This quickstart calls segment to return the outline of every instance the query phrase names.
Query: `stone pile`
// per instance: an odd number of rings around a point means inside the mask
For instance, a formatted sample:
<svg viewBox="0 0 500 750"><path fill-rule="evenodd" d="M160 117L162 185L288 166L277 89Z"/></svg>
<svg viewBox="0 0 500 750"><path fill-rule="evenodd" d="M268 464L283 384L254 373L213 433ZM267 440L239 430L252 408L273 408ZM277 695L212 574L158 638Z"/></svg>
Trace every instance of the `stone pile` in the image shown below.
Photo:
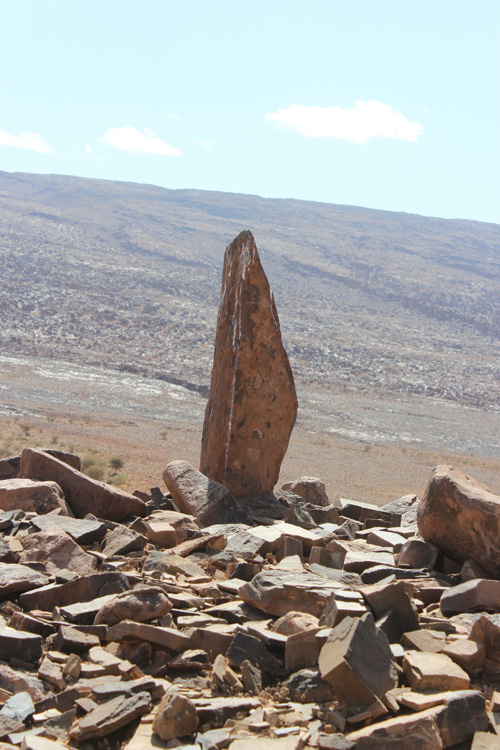
<svg viewBox="0 0 500 750"><path fill-rule="evenodd" d="M59 750L65 748L143 750L184 746L199 750L254 750L255 741L266 750L346 750L500 748L500 582L485 571L487 560L474 557L473 541L488 533L500 512L500 497L478 493L469 479L448 467L437 468L422 502L410 495L382 507L346 499L329 500L321 481L306 476L280 490L255 497L251 506L234 499L228 490L184 462L174 461L164 471L168 492L129 495L80 474L78 457L26 448L19 460L7 459L18 475L0 481L0 749ZM470 526L468 547L464 522L456 551L452 541L427 540L430 506L459 524L462 504L484 502ZM498 537L489 541L493 562L500 546Z"/></svg>

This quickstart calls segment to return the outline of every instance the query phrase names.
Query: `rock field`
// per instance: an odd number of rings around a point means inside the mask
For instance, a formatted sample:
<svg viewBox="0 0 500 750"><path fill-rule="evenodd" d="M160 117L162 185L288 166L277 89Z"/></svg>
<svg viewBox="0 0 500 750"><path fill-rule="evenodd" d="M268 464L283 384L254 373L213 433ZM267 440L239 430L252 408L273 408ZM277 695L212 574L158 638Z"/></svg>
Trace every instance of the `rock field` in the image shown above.
<svg viewBox="0 0 500 750"><path fill-rule="evenodd" d="M166 488L131 495L82 475L77 455L26 448L20 456L0 461L0 749L17 746L25 750L189 748L196 750L253 750L256 741L270 750L419 749L487 750L500 747L500 581L478 564L478 532L488 533L500 520L500 498L451 467L437 467L421 501L412 494L381 507L345 499L331 504L321 480L304 476L278 490L235 500L227 490L180 460L167 465L164 474ZM445 552L429 540L426 528L446 524L445 507L466 521L456 547L449 542ZM470 523L470 508L483 514L475 525ZM499 556L498 534L490 542Z"/></svg>

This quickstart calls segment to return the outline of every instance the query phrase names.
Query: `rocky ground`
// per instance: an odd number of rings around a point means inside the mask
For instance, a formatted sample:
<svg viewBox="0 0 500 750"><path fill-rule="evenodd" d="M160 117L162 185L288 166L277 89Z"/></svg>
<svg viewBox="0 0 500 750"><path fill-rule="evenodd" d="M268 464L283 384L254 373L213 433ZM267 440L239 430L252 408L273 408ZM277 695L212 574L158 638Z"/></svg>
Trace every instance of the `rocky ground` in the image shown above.
<svg viewBox="0 0 500 750"><path fill-rule="evenodd" d="M411 494L383 507L347 500L331 502L320 480L301 478L268 495L234 501L225 489L182 461L168 463L161 489L132 495L81 474L78 455L26 448L20 457L0 461L0 748L19 747L28 750L104 750L191 747L195 750L246 750L258 742L271 750L387 750L391 748L482 750L500 747L500 551L497 532L499 499L457 471L444 467L435 472L422 501ZM442 507L450 508L455 526L445 548L428 537L426 527L440 531Z"/></svg>

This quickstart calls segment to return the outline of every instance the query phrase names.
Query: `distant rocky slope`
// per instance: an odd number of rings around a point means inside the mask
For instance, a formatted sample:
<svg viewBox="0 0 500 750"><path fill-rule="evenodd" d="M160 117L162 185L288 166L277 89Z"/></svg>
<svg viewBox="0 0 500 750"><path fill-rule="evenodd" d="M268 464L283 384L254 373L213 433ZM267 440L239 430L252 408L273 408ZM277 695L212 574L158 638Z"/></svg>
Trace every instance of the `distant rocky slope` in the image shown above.
<svg viewBox="0 0 500 750"><path fill-rule="evenodd" d="M299 389L330 389L438 396L471 405L497 408L500 403L500 226L469 221L445 220L345 206L190 190L171 190L150 186L59 176L0 173L1 206L0 301L0 348L3 353L18 353L111 366L179 382L207 393L224 247L241 229L252 228L279 307L283 335Z"/></svg>

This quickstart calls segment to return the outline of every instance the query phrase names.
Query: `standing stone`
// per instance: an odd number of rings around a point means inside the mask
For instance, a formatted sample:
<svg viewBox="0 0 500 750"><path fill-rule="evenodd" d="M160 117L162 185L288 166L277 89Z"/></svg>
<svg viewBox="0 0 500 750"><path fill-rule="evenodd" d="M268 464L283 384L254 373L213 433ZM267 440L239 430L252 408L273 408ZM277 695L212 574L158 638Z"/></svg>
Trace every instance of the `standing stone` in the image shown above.
<svg viewBox="0 0 500 750"><path fill-rule="evenodd" d="M291 367L281 340L281 333L274 299L260 261L254 239L250 231L243 231L225 250L221 301L218 318L211 386L204 423L200 464L201 473L226 486L235 497L242 497L256 492L272 490L278 479L281 464L287 448L298 407Z"/></svg>

